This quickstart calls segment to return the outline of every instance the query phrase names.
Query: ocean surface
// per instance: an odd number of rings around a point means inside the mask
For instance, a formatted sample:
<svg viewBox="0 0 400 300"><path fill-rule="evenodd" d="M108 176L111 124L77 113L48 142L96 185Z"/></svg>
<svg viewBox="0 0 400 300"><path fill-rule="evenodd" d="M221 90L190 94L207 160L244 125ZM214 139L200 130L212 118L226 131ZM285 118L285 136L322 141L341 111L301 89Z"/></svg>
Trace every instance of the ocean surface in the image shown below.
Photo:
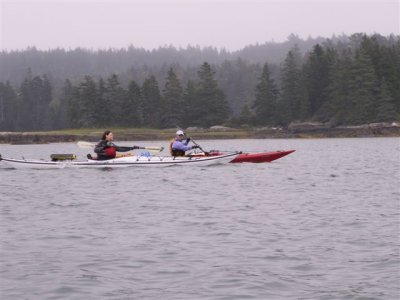
<svg viewBox="0 0 400 300"><path fill-rule="evenodd" d="M267 164L230 164L206 167L183 166L159 168L27 170L6 168L0 161L0 299L211 299L400 299L400 138L349 138L340 139L196 140L204 149L239 150L252 152L296 149L291 155ZM82 160L91 149L80 149L73 143L39 145L0 145L2 157L48 158L53 153L75 153ZM136 141L120 145L168 146L164 141Z"/></svg>

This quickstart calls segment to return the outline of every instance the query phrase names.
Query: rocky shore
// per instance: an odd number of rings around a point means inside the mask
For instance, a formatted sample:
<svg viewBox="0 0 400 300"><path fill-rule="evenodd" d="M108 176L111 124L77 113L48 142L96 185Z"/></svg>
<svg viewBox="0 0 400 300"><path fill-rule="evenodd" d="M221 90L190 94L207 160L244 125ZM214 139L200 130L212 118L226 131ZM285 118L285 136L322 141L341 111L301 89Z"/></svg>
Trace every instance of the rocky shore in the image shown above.
<svg viewBox="0 0 400 300"><path fill-rule="evenodd" d="M319 123L293 123L287 128L266 127L260 128L243 128L237 129L221 126L216 126L206 129L192 127L185 130L197 139L224 139L247 138L261 139L266 138L317 138L360 137L400 137L400 124L396 123L375 123L356 126L344 126L332 127ZM62 132L0 132L0 144L35 144L48 143L75 142L80 140L91 141L95 141L99 140L102 131L86 131L74 133ZM120 141L125 140L168 140L172 138L176 129L165 130L115 129L114 131Z"/></svg>

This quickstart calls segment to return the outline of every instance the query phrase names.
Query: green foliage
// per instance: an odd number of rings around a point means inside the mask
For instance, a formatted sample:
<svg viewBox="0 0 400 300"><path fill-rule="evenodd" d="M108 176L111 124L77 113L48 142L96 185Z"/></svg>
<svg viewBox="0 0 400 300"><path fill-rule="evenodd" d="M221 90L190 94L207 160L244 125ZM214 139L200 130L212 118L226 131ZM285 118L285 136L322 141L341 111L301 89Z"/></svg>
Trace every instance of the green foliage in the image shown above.
<svg viewBox="0 0 400 300"><path fill-rule="evenodd" d="M217 81L213 78L215 73L206 61L200 68L198 72L199 81L197 82L194 100L191 107L188 108L192 111L192 118L193 125L204 127L207 127L220 124L227 120L229 113L228 106L223 91L219 89Z"/></svg>
<svg viewBox="0 0 400 300"><path fill-rule="evenodd" d="M151 127L158 127L161 125L160 120L160 110L161 96L158 83L154 76L150 76L150 78L146 79L143 84L142 89L142 96L143 104L142 102L143 116L143 125Z"/></svg>
<svg viewBox="0 0 400 300"><path fill-rule="evenodd" d="M182 122L183 122L182 126L186 127L194 125L193 119L195 121L197 114L196 110L195 112L196 96L196 89L195 84L193 81L189 80L183 94L183 115Z"/></svg>
<svg viewBox="0 0 400 300"><path fill-rule="evenodd" d="M351 71L350 69L351 79L349 82L350 86L350 98L351 104L350 109L349 120L347 120L349 123L360 124L368 123L369 120L374 120L376 116L376 102L378 94L379 85L373 65L371 60L367 53L361 48L356 51L353 63Z"/></svg>
<svg viewBox="0 0 400 300"><path fill-rule="evenodd" d="M251 104L255 99L254 88L258 82L263 67L258 64L254 64L240 58L233 61L224 61L221 65L216 73L215 77L221 90L223 90L231 112L235 117L239 114L245 102L247 106L251 106ZM272 72L276 71L276 67L271 65Z"/></svg>
<svg viewBox="0 0 400 300"><path fill-rule="evenodd" d="M379 122L388 122L392 121L396 119L396 109L393 97L391 96L390 92L386 83L386 81L383 81L380 87L379 94L376 121Z"/></svg>
<svg viewBox="0 0 400 300"><path fill-rule="evenodd" d="M235 116L230 119L230 124L234 126L249 125L255 125L253 124L260 125L255 123L256 118L254 114L247 104L245 104L242 108L239 115L237 117Z"/></svg>
<svg viewBox="0 0 400 300"><path fill-rule="evenodd" d="M109 78L107 79L105 87L104 92L98 100L101 101L99 108L103 117L103 122L100 122L107 126L122 125L129 125L129 113L126 109L129 102L128 97L127 91L121 87L118 77L115 73Z"/></svg>
<svg viewBox="0 0 400 300"><path fill-rule="evenodd" d="M61 50L51 53L72 61L56 71L40 72L40 61L46 60L47 54L32 48L20 53L0 53L1 70L0 75L12 78L23 77L16 85L12 81L0 82L0 130L42 130L72 128L130 126L158 127L162 128L195 126L206 127L230 122L235 125L248 124L276 126L280 125L287 126L290 122L315 120L340 125L398 121L400 114L400 37L357 34L351 36L318 41L304 48L305 42L292 35L280 56L286 57L280 66L276 60L267 62L268 51L262 54L253 46L233 54L211 48L203 49L191 48L181 52L173 48L150 52L137 50L89 52L77 49L71 53ZM11 65L21 66L21 53L30 66L35 66L35 74L30 70L22 75L14 73L22 67L10 68ZM264 45L257 49L276 49L273 45ZM120 55L120 60L114 60L115 55ZM101 63L97 61L98 55L102 58ZM127 58L135 63L126 63ZM82 77L82 69L87 75ZM123 61L125 70L121 71ZM164 60L167 56L174 59Z"/></svg>
<svg viewBox="0 0 400 300"><path fill-rule="evenodd" d="M329 122L333 125L338 125L347 124L349 117L349 113L351 110L351 106L350 95L352 91L350 84L351 80L351 73L352 65L351 53L347 51L344 51L341 57L336 59L335 64L331 67L329 78L330 78L328 86L326 90L327 100L319 109L315 117L318 121Z"/></svg>
<svg viewBox="0 0 400 300"><path fill-rule="evenodd" d="M301 59L300 54L297 48L295 48L289 52L284 63L282 71L282 78L281 91L277 106L277 123L281 125L287 125L294 120L305 120L309 115L309 101L306 87L305 87L303 75L301 71Z"/></svg>
<svg viewBox="0 0 400 300"><path fill-rule="evenodd" d="M257 124L264 125L270 124L275 124L276 122L277 101L278 97L278 90L276 86L275 81L271 78L271 74L268 67L268 64L265 64L263 70L262 74L256 87L255 101L254 102L253 107L255 110L255 115Z"/></svg>
<svg viewBox="0 0 400 300"><path fill-rule="evenodd" d="M77 94L79 109L79 113L78 118L74 127L92 127L98 124L102 117L102 103L101 103L96 83L91 76L85 76L84 81L80 83L77 90Z"/></svg>
<svg viewBox="0 0 400 300"><path fill-rule="evenodd" d="M141 125L142 123L142 102L141 89L139 85L134 81L131 81L128 88L127 97L127 101L125 109L126 113L127 111L127 116L126 125L137 126Z"/></svg>
<svg viewBox="0 0 400 300"><path fill-rule="evenodd" d="M19 128L18 120L19 115L17 109L18 106L16 93L10 83L6 81L6 84L0 83L0 131L5 131L11 128Z"/></svg>
<svg viewBox="0 0 400 300"><path fill-rule="evenodd" d="M329 84L329 80L330 70L332 68L333 64L331 52L329 49L325 50L321 45L317 44L309 54L305 64L303 66L303 71L304 83L307 89L308 93L308 97L310 105L310 114L314 115L318 110L327 100L326 90Z"/></svg>
<svg viewBox="0 0 400 300"><path fill-rule="evenodd" d="M52 91L50 82L46 75L42 76L36 76L32 77L30 70L27 76L23 82L20 89L20 101L24 104L20 105L19 122L21 129L26 130L49 130L51 122L49 105L52 100Z"/></svg>
<svg viewBox="0 0 400 300"><path fill-rule="evenodd" d="M78 106L79 104L74 102L75 98L75 94L76 92L70 80L67 79L64 84L62 95L60 99L58 118L59 120L58 124L59 128L72 128L74 123L74 119L76 119L79 112Z"/></svg>
<svg viewBox="0 0 400 300"><path fill-rule="evenodd" d="M162 112L161 117L161 127L165 128L178 127L183 121L184 110L183 99L183 90L180 81L175 73L171 67L168 72L161 102L160 108Z"/></svg>

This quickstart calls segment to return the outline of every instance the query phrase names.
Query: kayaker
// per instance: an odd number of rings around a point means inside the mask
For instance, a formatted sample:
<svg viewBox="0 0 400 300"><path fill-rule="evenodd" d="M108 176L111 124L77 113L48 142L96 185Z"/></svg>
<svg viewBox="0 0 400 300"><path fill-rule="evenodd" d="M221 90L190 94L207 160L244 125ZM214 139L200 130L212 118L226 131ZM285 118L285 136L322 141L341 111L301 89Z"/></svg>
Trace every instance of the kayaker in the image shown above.
<svg viewBox="0 0 400 300"><path fill-rule="evenodd" d="M189 146L188 144L190 141L190 137L186 138L185 139L185 134L182 130L178 130L174 139L171 141L170 146L170 154L173 156L185 156L185 152L189 150L195 149L200 147L197 145Z"/></svg>
<svg viewBox="0 0 400 300"><path fill-rule="evenodd" d="M105 160L115 158L117 154L116 152L125 152L137 149L139 149L139 147L138 146L128 147L118 146L113 143L113 134L110 130L106 130L103 135L102 138L95 147L94 152L97 153L97 160Z"/></svg>

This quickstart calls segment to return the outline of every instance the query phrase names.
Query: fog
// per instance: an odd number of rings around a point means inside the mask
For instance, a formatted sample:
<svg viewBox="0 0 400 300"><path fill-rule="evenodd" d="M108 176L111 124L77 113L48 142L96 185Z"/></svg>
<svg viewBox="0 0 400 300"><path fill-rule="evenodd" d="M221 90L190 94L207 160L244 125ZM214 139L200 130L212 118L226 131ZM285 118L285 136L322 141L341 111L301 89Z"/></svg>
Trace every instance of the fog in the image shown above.
<svg viewBox="0 0 400 300"><path fill-rule="evenodd" d="M185 48L189 45L204 47L210 46L231 51L238 50L248 45L260 44L271 41L284 42L291 33L303 39L310 37L327 37L344 34L350 35L357 32L370 34L377 33L385 35L399 34L399 1L393 1L331 1L253 1L204 1L195 0L177 1L109 1L54 1L50 2L30 0L20 1L1 0L1 32L0 47L4 50L24 49L34 46L39 49L70 48L82 47L91 49L118 48L125 48L131 45L148 49L153 49L168 45Z"/></svg>

